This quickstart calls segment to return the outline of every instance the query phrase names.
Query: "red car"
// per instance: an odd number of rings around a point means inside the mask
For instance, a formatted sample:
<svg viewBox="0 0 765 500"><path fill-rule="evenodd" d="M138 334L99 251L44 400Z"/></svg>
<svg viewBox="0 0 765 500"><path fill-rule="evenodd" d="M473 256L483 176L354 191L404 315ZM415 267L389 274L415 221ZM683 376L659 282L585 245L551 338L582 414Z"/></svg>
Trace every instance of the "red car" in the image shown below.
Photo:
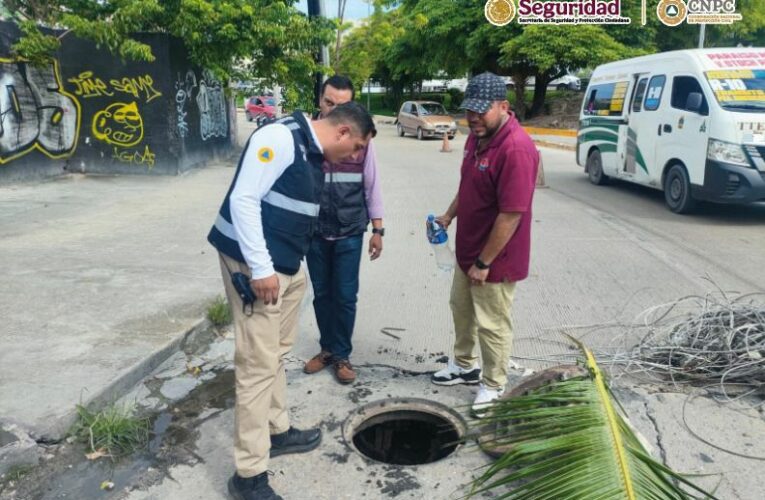
<svg viewBox="0 0 765 500"><path fill-rule="evenodd" d="M275 117L276 107L276 101L274 97L270 96L256 96L248 98L245 102L245 116L248 121L252 121L256 119L259 121L263 118L273 119Z"/></svg>

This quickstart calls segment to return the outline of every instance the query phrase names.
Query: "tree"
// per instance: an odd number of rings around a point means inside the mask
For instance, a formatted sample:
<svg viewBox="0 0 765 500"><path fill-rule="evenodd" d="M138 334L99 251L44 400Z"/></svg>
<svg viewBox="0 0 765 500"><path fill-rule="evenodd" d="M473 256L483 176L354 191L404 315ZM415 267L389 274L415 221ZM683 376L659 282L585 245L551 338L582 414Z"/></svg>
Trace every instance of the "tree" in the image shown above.
<svg viewBox="0 0 765 500"><path fill-rule="evenodd" d="M347 30L350 25L343 23L344 17L344 12L347 4L347 0L338 0L338 5L337 20L338 26L336 34L336 40L334 54L335 52L335 57L331 58L333 62L336 56L339 58L341 51L341 44L342 36L343 32Z"/></svg>
<svg viewBox="0 0 765 500"><path fill-rule="evenodd" d="M627 48L608 35L602 27L595 25L580 25L573 29L569 26L561 25L530 25L525 27L522 33L502 45L500 63L509 67L520 62L532 70L535 77L535 88L531 111L532 116L542 111L549 82L563 75L568 71L588 66L594 66L633 55L637 55L637 51Z"/></svg>
<svg viewBox="0 0 765 500"><path fill-rule="evenodd" d="M294 7L295 0L76 0L6 0L10 9L22 23L24 37L13 47L17 55L40 63L60 45L60 38L39 30L36 25L67 30L79 37L90 40L125 59L152 61L154 57L149 46L138 41L132 36L139 32L167 33L181 39L188 51L192 62L213 72L224 81L234 76L247 79L260 79L266 84L292 85L311 92L311 77L320 67L314 60L314 54L332 39L334 22L324 19L309 19Z"/></svg>
<svg viewBox="0 0 765 500"><path fill-rule="evenodd" d="M371 77L378 68L378 64L383 60L385 51L391 46L395 38L400 36L400 31L391 21L394 16L383 13L380 7L376 6L373 15L368 18L364 24L356 28L343 38L340 52L333 54L332 61L336 72L347 76L353 81L356 88L361 89L362 85Z"/></svg>

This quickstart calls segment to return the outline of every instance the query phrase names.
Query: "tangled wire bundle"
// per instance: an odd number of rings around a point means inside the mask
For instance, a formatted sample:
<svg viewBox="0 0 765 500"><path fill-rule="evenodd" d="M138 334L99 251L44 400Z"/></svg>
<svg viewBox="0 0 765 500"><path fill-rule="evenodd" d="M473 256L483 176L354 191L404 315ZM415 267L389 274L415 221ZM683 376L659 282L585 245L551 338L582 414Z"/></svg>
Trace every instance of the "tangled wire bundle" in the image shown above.
<svg viewBox="0 0 765 500"><path fill-rule="evenodd" d="M631 351L617 355L613 361L625 365L628 373L671 378L674 383L689 382L704 384L743 384L757 389L765 384L765 303L756 301L765 294L746 294L734 298L724 294L711 294L703 297L696 296L684 298L672 303L654 307L643 313L643 325L639 328L648 328L648 332Z"/></svg>

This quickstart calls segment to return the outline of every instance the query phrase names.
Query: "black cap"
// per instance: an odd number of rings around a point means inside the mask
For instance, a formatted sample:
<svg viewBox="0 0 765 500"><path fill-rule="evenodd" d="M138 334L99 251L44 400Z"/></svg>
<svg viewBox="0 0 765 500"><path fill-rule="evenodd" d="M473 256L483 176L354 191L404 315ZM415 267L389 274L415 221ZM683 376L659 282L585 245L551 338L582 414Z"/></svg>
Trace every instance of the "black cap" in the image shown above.
<svg viewBox="0 0 765 500"><path fill-rule="evenodd" d="M485 72L472 78L469 82L466 89L463 102L461 103L460 108L479 113L484 113L488 111L494 101L503 101L507 99L507 92L506 85L503 79L499 76L490 72Z"/></svg>

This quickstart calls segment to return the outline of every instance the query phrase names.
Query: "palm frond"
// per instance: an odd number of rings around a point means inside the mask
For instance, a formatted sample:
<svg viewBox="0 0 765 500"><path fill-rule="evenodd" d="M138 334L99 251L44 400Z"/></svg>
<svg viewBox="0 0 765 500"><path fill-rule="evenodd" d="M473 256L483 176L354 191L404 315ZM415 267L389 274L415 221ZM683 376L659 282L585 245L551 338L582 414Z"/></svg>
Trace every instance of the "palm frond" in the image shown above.
<svg viewBox="0 0 765 500"><path fill-rule="evenodd" d="M471 495L491 490L501 498L520 500L567 500L572 499L651 500L706 498L715 499L712 495L652 458L618 409L592 353L575 339L585 357L585 370L566 380L555 380L548 384L498 401L482 421L479 441L483 449L504 452L473 484Z"/></svg>

